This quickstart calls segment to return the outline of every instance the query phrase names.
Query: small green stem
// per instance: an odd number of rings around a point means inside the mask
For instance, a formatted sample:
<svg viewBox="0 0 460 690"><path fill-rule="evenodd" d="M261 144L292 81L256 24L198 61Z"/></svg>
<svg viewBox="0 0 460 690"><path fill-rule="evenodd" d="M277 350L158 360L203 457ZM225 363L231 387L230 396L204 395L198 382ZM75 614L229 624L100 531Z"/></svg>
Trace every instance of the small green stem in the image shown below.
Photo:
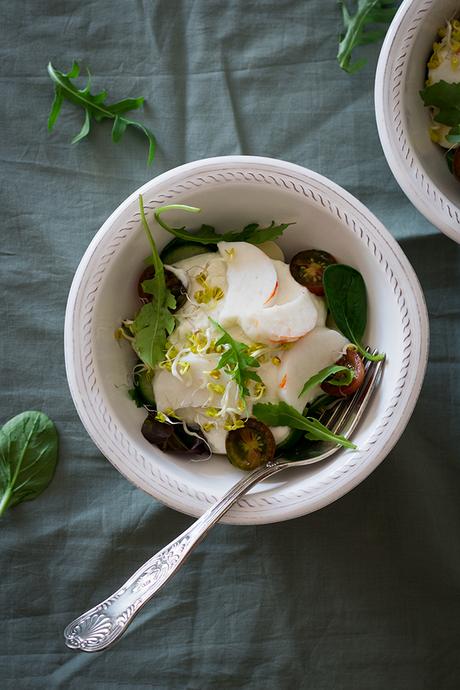
<svg viewBox="0 0 460 690"><path fill-rule="evenodd" d="M2 516L6 510L9 504L12 497L12 490L11 486L8 486L0 502L0 516Z"/></svg>
<svg viewBox="0 0 460 690"><path fill-rule="evenodd" d="M153 265L155 269L156 275L160 274L164 274L164 269L163 264L161 260L152 234L146 218L144 208L142 195L139 195L139 200L140 212L144 231L147 237L151 247L152 251Z"/></svg>
<svg viewBox="0 0 460 690"><path fill-rule="evenodd" d="M358 344L355 343L355 346L360 354L365 358L371 361L375 361L376 362L384 360L386 356L385 353L378 353L374 355L366 351L363 347Z"/></svg>
<svg viewBox="0 0 460 690"><path fill-rule="evenodd" d="M180 210L192 213L200 213L202 209L186 205L178 204L171 204L156 209L154 213L155 220L159 223L159 225L167 231L171 233L172 229L166 222L161 219L161 214L167 211L172 210ZM179 229L180 230L185 230L185 226Z"/></svg>

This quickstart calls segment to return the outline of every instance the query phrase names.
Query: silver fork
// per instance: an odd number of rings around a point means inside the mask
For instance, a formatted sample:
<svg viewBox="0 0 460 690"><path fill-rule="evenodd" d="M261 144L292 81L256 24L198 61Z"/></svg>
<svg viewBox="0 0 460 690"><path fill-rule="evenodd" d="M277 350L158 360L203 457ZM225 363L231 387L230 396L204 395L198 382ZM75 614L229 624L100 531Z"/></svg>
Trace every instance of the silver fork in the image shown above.
<svg viewBox="0 0 460 690"><path fill-rule="evenodd" d="M121 637L138 612L153 596L179 569L195 547L201 542L210 530L240 497L248 491L253 485L290 467L297 467L319 462L331 456L341 448L337 445L326 442L320 442L312 445L311 455L304 459L294 462L283 459L276 459L247 474L187 529L139 568L115 593L77 618L67 626L64 632L65 643L70 648L90 652L103 650ZM343 401L335 407L325 423L331 431L349 438L360 420L378 382L383 361L368 363L364 383L352 397Z"/></svg>

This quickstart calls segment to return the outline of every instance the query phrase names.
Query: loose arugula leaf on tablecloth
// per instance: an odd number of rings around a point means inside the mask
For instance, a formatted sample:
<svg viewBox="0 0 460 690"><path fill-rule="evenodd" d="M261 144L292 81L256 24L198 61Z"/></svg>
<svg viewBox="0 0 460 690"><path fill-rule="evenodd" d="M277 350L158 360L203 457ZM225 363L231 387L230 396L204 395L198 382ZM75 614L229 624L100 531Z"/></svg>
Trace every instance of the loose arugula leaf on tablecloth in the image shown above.
<svg viewBox="0 0 460 690"><path fill-rule="evenodd" d="M92 120L99 122L105 119L114 119L112 130L112 141L118 142L129 125L141 131L147 138L149 143L148 164L152 163L155 153L156 141L152 132L142 124L123 115L127 111L139 108L144 102L144 98L127 98L109 105L105 103L107 92L103 91L96 94L90 93L91 81L89 70L87 85L82 89L78 89L70 80L79 77L80 69L78 63L74 62L71 70L66 73L58 71L50 62L47 67L48 73L55 85L55 95L48 120L48 130L51 131L59 115L64 99L68 100L84 108L85 112L85 118L81 129L71 142L75 144L89 134Z"/></svg>
<svg viewBox="0 0 460 690"><path fill-rule="evenodd" d="M341 68L350 73L356 73L366 62L365 58L352 63L351 60L353 50L357 47L376 42L384 38L388 27L396 12L398 3L388 0L358 0L355 4L355 13L351 14L344 0L340 3L342 10L342 15L345 32L341 34L337 58ZM383 28L376 28L372 25L382 25L387 25Z"/></svg>
<svg viewBox="0 0 460 690"><path fill-rule="evenodd" d="M222 333L220 339L216 342L216 346L227 346L227 348L220 358L216 369L224 368L237 383L242 396L247 396L250 394L247 386L250 380L261 383L261 377L253 370L260 366L258 360L249 354L249 349L246 344L236 341L232 337L221 325L211 318L210 320L214 327Z"/></svg>
<svg viewBox="0 0 460 690"><path fill-rule="evenodd" d="M420 95L425 105L439 109L434 116L435 121L451 127L446 139L453 144L460 142L460 83L450 83L442 80L432 85L426 87L420 91Z"/></svg>
<svg viewBox="0 0 460 690"><path fill-rule="evenodd" d="M56 429L53 423L44 413L36 411L26 411L12 418L0 430L0 517L7 508L22 502L35 499L48 485L53 477L58 457L58 437Z"/></svg>
<svg viewBox="0 0 460 690"><path fill-rule="evenodd" d="M130 327L133 336L132 345L141 360L151 369L164 358L165 347L167 336L171 334L175 325L175 320L170 310L175 308L176 301L173 295L166 287L164 268L157 249L151 232L145 216L142 195L138 195L143 228L151 246L152 252L152 264L155 269L155 274L152 279L144 281L142 285L144 292L152 295L152 301L144 305L136 316Z"/></svg>
<svg viewBox="0 0 460 690"><path fill-rule="evenodd" d="M200 208L179 204L172 204L163 207L157 208L154 214L156 220L164 229L182 240L204 244L216 244L222 241L232 242L243 241L255 244L259 244L270 240L274 240L282 234L286 228L295 223L286 223L276 224L274 220L268 227L261 227L255 223L248 224L242 231L230 231L218 233L213 226L204 224L196 231L188 231L185 226L180 228L175 228L166 223L161 216L165 212L171 210L180 210L192 213L197 213L202 212Z"/></svg>
<svg viewBox="0 0 460 690"><path fill-rule="evenodd" d="M362 275L355 269L350 266L342 264L332 264L325 269L323 276L323 282L326 300L332 317L341 333L354 344L361 355L369 360L378 361L385 358L384 354L373 355L366 351L361 342L366 328L367 320L367 300L366 287Z"/></svg>
<svg viewBox="0 0 460 690"><path fill-rule="evenodd" d="M355 449L355 445L342 436L334 434L316 419L312 417L305 417L292 406L283 401L275 404L271 403L256 403L253 407L252 414L258 419L263 422L268 426L287 426L290 428L303 430L307 432L307 437L311 440L317 440L334 442L339 444L346 448Z"/></svg>
<svg viewBox="0 0 460 690"><path fill-rule="evenodd" d="M298 396L299 398L309 390L314 387L321 384L327 379L330 384L340 387L349 385L352 381L354 377L354 372L350 368L340 365L334 364L324 368L307 380ZM334 379L333 376L338 373L342 374L338 379Z"/></svg>

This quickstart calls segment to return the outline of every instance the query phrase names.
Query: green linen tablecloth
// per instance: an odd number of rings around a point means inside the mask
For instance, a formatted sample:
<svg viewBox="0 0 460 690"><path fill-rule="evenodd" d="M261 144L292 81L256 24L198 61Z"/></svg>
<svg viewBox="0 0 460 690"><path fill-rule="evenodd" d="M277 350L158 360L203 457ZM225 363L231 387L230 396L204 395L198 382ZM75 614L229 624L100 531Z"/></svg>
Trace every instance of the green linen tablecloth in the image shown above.
<svg viewBox="0 0 460 690"><path fill-rule="evenodd" d="M368 47L369 65L354 77L341 72L335 60L340 18L336 0L15 0L0 3L1 135L1 422L25 409L41 409L56 421L61 437L60 464L51 486L35 501L11 509L1 521L0 689L5 690L129 690L133 688L183 689L456 690L460 687L460 366L460 247L440 234L418 214L394 182L381 151L373 114L373 80L378 46ZM400 242L418 274L427 299L431 324L431 354L424 388L410 424L393 452L363 484L330 507L295 521L256 527L217 526L173 582L139 615L125 639L111 650L94 656L71 652L63 645L62 630L72 618L113 591L142 562L191 523L191 519L165 507L129 484L95 448L76 415L66 383L63 350L63 321L67 294L77 263L102 222L125 197L151 177L184 162L210 156L241 153L272 156L298 163L328 176L370 207ZM138 117L156 132L160 144L154 166L147 168L145 139L129 130L119 145L110 143L110 124L98 125L87 139L74 147L68 142L79 129L83 113L68 104L52 135L45 128L53 90L45 69L49 60L65 71L75 58L91 67L95 88L106 87L113 98L144 95L148 103Z"/></svg>

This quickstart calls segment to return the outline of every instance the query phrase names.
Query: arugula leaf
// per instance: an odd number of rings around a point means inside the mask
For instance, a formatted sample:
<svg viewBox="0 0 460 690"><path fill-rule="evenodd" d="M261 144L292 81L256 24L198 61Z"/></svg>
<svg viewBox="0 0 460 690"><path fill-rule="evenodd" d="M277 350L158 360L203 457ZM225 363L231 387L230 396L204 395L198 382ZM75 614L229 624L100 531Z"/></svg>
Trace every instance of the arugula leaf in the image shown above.
<svg viewBox="0 0 460 690"><path fill-rule="evenodd" d="M306 431L309 439L316 440L328 441L340 444L345 448L356 449L355 445L342 436L334 434L316 419L312 417L305 417L292 406L283 401L276 404L270 403L256 403L253 407L252 414L258 419L263 422L268 426L285 426Z"/></svg>
<svg viewBox="0 0 460 690"><path fill-rule="evenodd" d="M331 264L325 270L323 276L323 283L326 299L331 315L342 334L354 344L362 356L373 361L379 361L385 358L384 354L372 355L365 350L361 343L367 325L367 302L366 287L362 275L355 269L345 264Z"/></svg>
<svg viewBox="0 0 460 690"><path fill-rule="evenodd" d="M460 83L449 83L441 79L439 82L427 87L420 91L420 95L424 102L425 106L437 108L438 110L434 116L435 121L451 127L449 133L445 138L452 143L460 143Z"/></svg>
<svg viewBox="0 0 460 690"><path fill-rule="evenodd" d="M328 381L331 385L340 386L346 386L350 384L354 377L354 372L348 367L335 364L324 368L307 380L297 398L299 398L310 389L320 384L330 377L338 373L342 374L338 379L332 378Z"/></svg>
<svg viewBox="0 0 460 690"><path fill-rule="evenodd" d="M90 91L91 83L91 77L88 69L88 80L86 86L82 89L78 89L70 80L78 77L80 73L80 65L74 61L71 71L64 73L59 71L49 62L47 69L48 73L55 85L55 95L48 120L48 130L51 131L59 115L64 99L68 100L84 108L85 112L85 118L80 132L73 138L72 143L77 143L89 134L92 119L99 122L105 119L110 119L114 120L112 131L112 141L118 142L129 125L138 129L147 137L149 143L148 166L152 163L155 153L156 141L153 133L140 123L121 115L127 111L139 108L144 102L144 98L129 98L109 105L105 103L107 92L103 91L92 95Z"/></svg>
<svg viewBox="0 0 460 690"><path fill-rule="evenodd" d="M228 347L221 356L216 369L226 368L226 370L237 383L242 396L248 396L250 393L247 387L248 382L251 380L258 382L262 382L260 376L252 370L260 366L258 360L250 355L248 346L233 339L231 335L216 321L209 317L214 327L222 333L221 338L216 342L216 346L227 345Z"/></svg>
<svg viewBox="0 0 460 690"><path fill-rule="evenodd" d="M166 287L164 268L147 221L145 215L142 195L139 195L139 201L142 224L152 249L152 263L155 269L155 274L153 278L143 282L142 286L145 292L152 295L152 301L144 305L139 311L130 327L134 337L132 345L139 357L148 367L152 368L162 360L164 356L167 335L171 334L175 326L175 320L170 311L176 304L176 300L172 294Z"/></svg>
<svg viewBox="0 0 460 690"><path fill-rule="evenodd" d="M164 229L182 240L204 244L216 244L221 241L233 242L242 241L258 244L275 239L281 235L287 227L295 223L286 223L276 224L274 220L269 226L264 228L255 223L248 224L242 231L229 231L222 233L218 233L213 226L204 224L196 231L188 231L185 227L175 228L166 223L160 216L165 212L171 210L180 210L192 213L198 213L202 211L199 208L180 204L173 204L157 208L154 214L156 220Z"/></svg>
<svg viewBox="0 0 460 690"><path fill-rule="evenodd" d="M58 457L58 437L56 429L53 423L44 413L36 411L27 411L13 417L0 430L0 517L7 508L22 502L35 499L48 485L53 477Z"/></svg>
<svg viewBox="0 0 460 690"><path fill-rule="evenodd" d="M424 102L425 106L430 106L439 108L439 112L435 115L435 120L447 125L457 125L460 121L460 83L449 83L441 79L439 82L426 87L420 91L420 95Z"/></svg>
<svg viewBox="0 0 460 690"><path fill-rule="evenodd" d="M351 14L344 0L340 3L342 10L342 15L345 32L341 34L337 58L341 68L349 73L356 73L366 62L365 58L352 63L351 60L353 51L356 47L374 43L384 38L388 27L382 28L368 28L372 25L381 24L389 25L397 10L397 3L390 0L357 0L355 14Z"/></svg>

